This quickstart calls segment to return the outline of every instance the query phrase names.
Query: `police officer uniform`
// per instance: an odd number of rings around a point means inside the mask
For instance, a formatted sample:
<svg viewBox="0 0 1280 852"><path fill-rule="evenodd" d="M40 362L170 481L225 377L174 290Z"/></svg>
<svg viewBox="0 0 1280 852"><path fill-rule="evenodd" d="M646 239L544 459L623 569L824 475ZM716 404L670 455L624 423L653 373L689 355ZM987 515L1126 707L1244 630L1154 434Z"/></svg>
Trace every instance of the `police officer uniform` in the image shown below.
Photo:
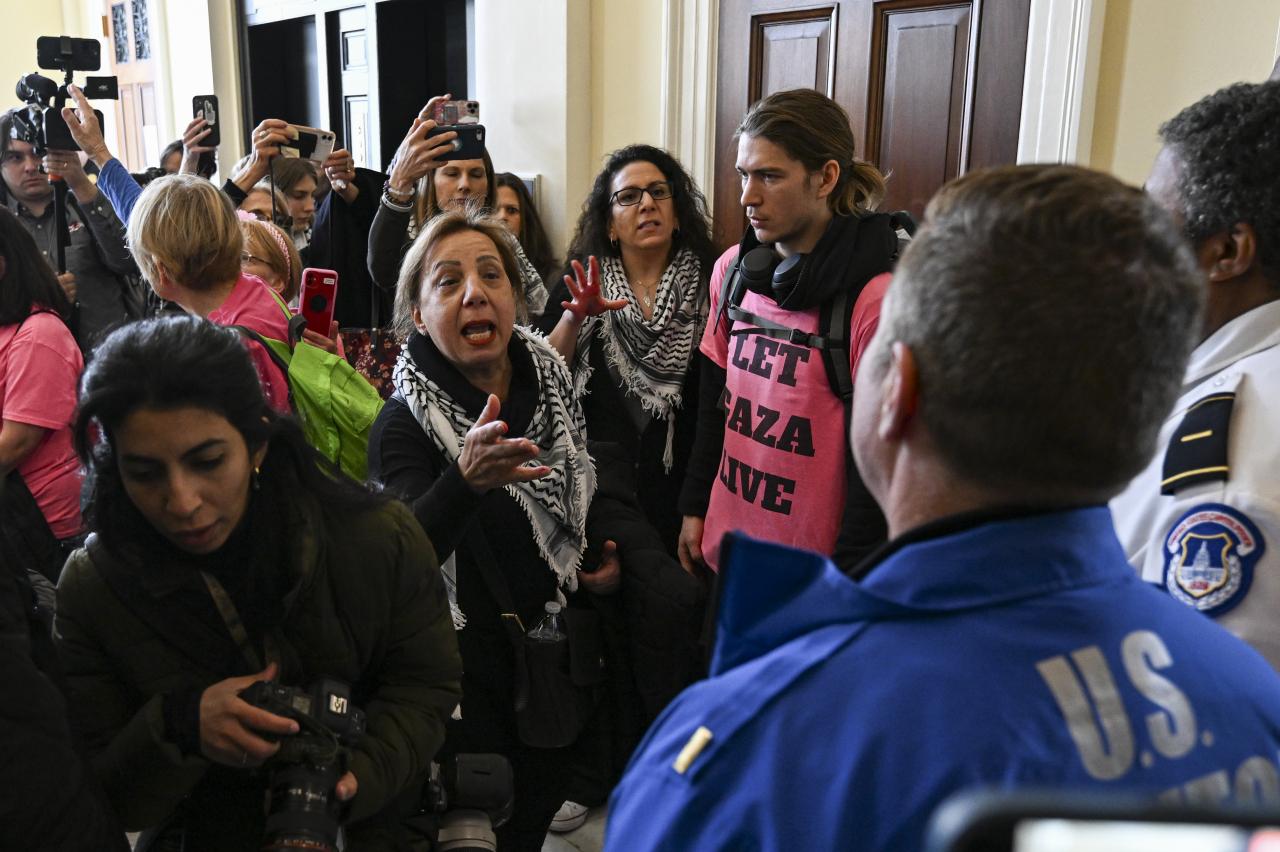
<svg viewBox="0 0 1280 852"><path fill-rule="evenodd" d="M1280 526L1280 303L1279 299L1249 311L1220 328L1194 350L1179 402L1161 430L1157 453L1148 466L1112 504L1117 531L1128 558L1144 579L1214 619L1260 651L1274 667L1280 667Z"/></svg>

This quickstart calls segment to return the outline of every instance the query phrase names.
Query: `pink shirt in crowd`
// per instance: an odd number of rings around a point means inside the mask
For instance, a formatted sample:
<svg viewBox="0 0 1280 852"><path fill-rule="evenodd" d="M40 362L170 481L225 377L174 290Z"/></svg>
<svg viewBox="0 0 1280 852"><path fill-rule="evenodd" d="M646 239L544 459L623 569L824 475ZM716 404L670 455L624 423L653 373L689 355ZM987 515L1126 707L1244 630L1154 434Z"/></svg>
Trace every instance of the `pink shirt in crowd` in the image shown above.
<svg viewBox="0 0 1280 852"><path fill-rule="evenodd" d="M256 276L242 274L227 300L207 316L210 321L223 326L244 326L264 337L282 341L289 341L289 313L266 283ZM245 337L245 343L255 364L267 402L275 410L283 414L290 413L287 379L267 352L256 342Z"/></svg>
<svg viewBox="0 0 1280 852"><path fill-rule="evenodd" d="M744 530L754 537L830 555L839 534L846 489L844 464L848 449L843 403L832 391L818 350L757 334L731 335L727 318L717 323L723 279L738 254L734 246L718 259L711 280L711 312L699 350L726 371L726 423L722 453L705 520L702 548L707 565L718 571L718 547L725 532ZM860 295L852 316L851 369L856 377L858 361L877 329L880 307L891 277L887 273L870 280ZM771 300L749 291L742 297L743 310L810 334L819 333L819 308L795 312L781 309Z"/></svg>
<svg viewBox="0 0 1280 852"><path fill-rule="evenodd" d="M70 331L57 315L41 311L23 322L0 328L0 418L49 430L37 446L17 468L54 534L59 539L71 538L81 532L80 496L82 475L74 450L71 428L77 400L77 385L84 366L82 355Z"/></svg>

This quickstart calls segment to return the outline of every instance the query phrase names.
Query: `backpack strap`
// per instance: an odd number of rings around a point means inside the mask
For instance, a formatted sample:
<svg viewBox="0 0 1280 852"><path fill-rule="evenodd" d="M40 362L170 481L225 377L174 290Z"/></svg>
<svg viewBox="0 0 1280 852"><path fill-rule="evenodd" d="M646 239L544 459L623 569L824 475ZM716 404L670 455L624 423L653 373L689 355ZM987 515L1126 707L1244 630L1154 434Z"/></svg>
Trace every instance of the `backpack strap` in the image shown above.
<svg viewBox="0 0 1280 852"><path fill-rule="evenodd" d="M851 318L857 295L861 294L861 288L856 294L851 290L845 288L821 306L819 314L819 325L826 343L820 352L830 387L842 402L848 415L851 404L853 389L853 378L851 370Z"/></svg>
<svg viewBox="0 0 1280 852"><path fill-rule="evenodd" d="M288 392L288 400L290 411L297 415L297 408L294 398L292 382L289 375L289 362L269 343L268 339L253 330L241 325L226 326L260 345L265 351L284 376ZM290 336L294 335L291 321ZM305 318L299 317L302 321L305 327ZM292 351L292 344L288 347Z"/></svg>

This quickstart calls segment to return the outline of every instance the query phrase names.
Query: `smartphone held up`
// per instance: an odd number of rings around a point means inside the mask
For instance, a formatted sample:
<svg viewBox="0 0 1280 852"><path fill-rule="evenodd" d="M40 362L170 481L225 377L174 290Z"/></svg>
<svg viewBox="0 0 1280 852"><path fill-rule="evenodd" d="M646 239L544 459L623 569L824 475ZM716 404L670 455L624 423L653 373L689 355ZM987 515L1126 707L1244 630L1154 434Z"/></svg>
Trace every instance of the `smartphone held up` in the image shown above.
<svg viewBox="0 0 1280 852"><path fill-rule="evenodd" d="M333 320L338 280L338 274L332 270L316 268L303 269L299 301L300 312L306 320L306 328L325 337L329 336L331 324Z"/></svg>

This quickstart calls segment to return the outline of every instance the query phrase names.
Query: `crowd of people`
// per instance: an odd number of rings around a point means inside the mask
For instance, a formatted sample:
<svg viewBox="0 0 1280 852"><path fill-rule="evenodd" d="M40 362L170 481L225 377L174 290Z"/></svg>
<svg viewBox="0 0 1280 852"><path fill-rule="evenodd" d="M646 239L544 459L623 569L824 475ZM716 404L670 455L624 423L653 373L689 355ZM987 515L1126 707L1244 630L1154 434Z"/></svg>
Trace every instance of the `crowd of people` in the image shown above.
<svg viewBox="0 0 1280 852"><path fill-rule="evenodd" d="M26 779L26 792L0 804L0 839L53 849L134 849L251 850L288 823L262 806L307 720L256 700L256 684L345 684L337 716L362 708L362 735L336 749L316 808L342 822L346 850L428 848L436 765L497 754L511 765L511 808L494 821L498 849L534 850L608 800L610 849L919 849L930 814L950 795L973 786L1124 791L1201 804L1236 800L1280 807L1280 632L1269 606L1280 594L1275 381L1280 325L1280 81L1226 87L1171 119L1145 191L1080 166L1013 166L961 176L934 196L921 223L880 207L888 179L858 155L848 114L816 90L781 91L752 104L734 136L747 227L739 244L718 252L703 190L669 151L639 143L611 152L591 186L562 259L524 182L489 158L455 159L455 130L436 131L433 97L413 119L385 174L336 149L322 164L282 155L294 129L273 117L251 131L252 151L216 185L205 119L195 118L150 174L132 175L112 153L82 92L63 113L81 152L38 149L0 115L0 506L0 667L31 699L0 714L5 769ZM384 391L363 425L367 478L349 477L307 428L300 374L279 352L318 351ZM328 332L300 328L305 267L336 270L341 283ZM393 365L381 378L361 367L341 328L367 329L392 341ZM69 246L53 225L51 175L67 185ZM335 383L324 405L352 405Z"/></svg>

